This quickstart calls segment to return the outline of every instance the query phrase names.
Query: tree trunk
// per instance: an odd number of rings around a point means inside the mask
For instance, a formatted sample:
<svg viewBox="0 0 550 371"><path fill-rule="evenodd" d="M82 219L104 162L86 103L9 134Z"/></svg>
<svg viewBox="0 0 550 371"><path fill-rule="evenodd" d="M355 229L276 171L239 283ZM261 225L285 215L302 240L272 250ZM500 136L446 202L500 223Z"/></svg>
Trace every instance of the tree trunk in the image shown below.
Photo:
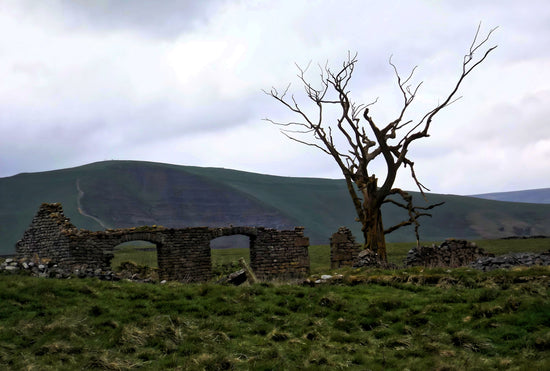
<svg viewBox="0 0 550 371"><path fill-rule="evenodd" d="M369 210L368 214L370 218L363 223L362 230L364 236L365 242L365 249L368 249L377 253L380 259L387 261L386 247L384 231L382 220L382 216L380 208L377 208L373 210Z"/></svg>

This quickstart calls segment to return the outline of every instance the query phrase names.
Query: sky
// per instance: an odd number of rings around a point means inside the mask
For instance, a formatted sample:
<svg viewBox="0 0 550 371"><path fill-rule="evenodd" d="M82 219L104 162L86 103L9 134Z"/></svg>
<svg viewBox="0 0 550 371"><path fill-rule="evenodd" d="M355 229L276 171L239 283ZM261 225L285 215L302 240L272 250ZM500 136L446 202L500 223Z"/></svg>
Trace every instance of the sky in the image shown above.
<svg viewBox="0 0 550 371"><path fill-rule="evenodd" d="M0 177L79 166L103 160L141 160L194 166L219 167L284 176L335 178L343 177L333 158L314 148L289 140L264 118L285 122L298 119L262 90L283 89L290 83L289 94L294 94L306 112L314 112L297 77L297 65L303 67L311 63L307 76L314 85L319 82L318 65L338 69L350 53L359 55L349 91L358 104L376 101L369 113L381 126L397 117L403 103L393 70L388 62L389 56L404 77L417 65L412 83L422 83L408 118L416 121L448 95L460 74L462 62L480 22L482 36L497 26L486 46L499 45L462 85L458 93L462 98L443 110L434 120L429 137L413 143L410 153L419 180L433 192L463 195L550 187L550 5L547 0L512 1L502 0L472 1L281 0L277 1L75 0L0 0ZM407 168L402 170L394 185L409 190L417 189ZM384 180L384 165L375 162L371 170Z"/></svg>

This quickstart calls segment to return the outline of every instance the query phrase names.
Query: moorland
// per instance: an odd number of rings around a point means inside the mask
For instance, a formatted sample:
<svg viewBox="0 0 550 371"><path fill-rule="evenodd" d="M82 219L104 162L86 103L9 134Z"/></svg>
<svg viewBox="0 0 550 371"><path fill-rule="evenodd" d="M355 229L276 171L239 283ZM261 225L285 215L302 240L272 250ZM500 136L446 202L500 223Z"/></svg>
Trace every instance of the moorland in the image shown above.
<svg viewBox="0 0 550 371"><path fill-rule="evenodd" d="M229 170L126 161L107 161L70 169L0 178L0 254L13 254L15 241L21 237L41 202L62 202L65 213L77 227L93 230L154 224L172 227L207 225L260 225L282 229L304 225L310 238L311 277L306 281L246 283L237 287L216 282L235 269L239 257L250 258L247 247L218 248L212 242L213 280L202 284L163 283L109 282L96 279L48 279L19 274L0 273L0 366L4 369L66 370L85 369L117 370L140 369L216 370L220 369L267 370L291 369L424 370L517 370L550 369L550 267L534 267L484 272L466 268L330 269L328 245L328 237L344 224L359 235L343 180L277 177ZM550 250L548 238L503 240L510 235L550 235L550 205L507 202L460 196L428 194L430 202L447 202L422 223L421 235L425 245L450 237L474 240L487 252L499 255L514 252L541 252ZM116 270L127 261L150 272L156 268L156 246L141 242L117 246L112 268ZM412 231L404 229L389 238L388 260L398 266L414 243L406 242ZM398 213L385 208L383 217L391 223L399 218ZM333 277L315 284L323 274Z"/></svg>
<svg viewBox="0 0 550 371"><path fill-rule="evenodd" d="M94 230L152 225L178 228L198 226L261 226L279 229L290 229L303 225L312 245L327 244L330 236L342 226L348 226L357 238L361 235L359 223L355 221L354 210L343 179L295 178L265 175L218 168L206 168L133 161L105 161L73 168L37 173L28 173L0 179L0 255L13 254L15 245L30 224L41 203L46 202L60 202L67 217L79 228ZM511 236L550 235L550 204L506 202L454 195L427 194L429 203L446 203L432 211L433 217L421 219L421 239L431 241L440 241L450 237L468 239L491 239ZM382 209L385 225L397 224L403 217L402 210L389 205ZM402 228L386 236L389 242L405 242L414 240L414 232L409 228ZM548 195L548 190L542 190L538 193L529 192L530 200L540 200ZM411 192L419 206L427 204L418 193Z"/></svg>
<svg viewBox="0 0 550 371"><path fill-rule="evenodd" d="M550 267L519 268L482 272L469 268L447 269L404 268L393 270L365 269L329 269L329 246L311 246L312 278L328 273L339 278L322 284L304 285L300 283L266 282L235 287L212 282L197 284L166 283L146 284L126 281L108 282L91 279L50 279L8 274L0 275L0 366L6 369L70 370L79 369L124 370L135 369L155 370L162 369L200 370L236 369L273 370L277 369L436 370L541 370L550 368ZM525 251L543 252L548 249L548 239L476 241L487 251L498 254ZM246 249L213 249L213 269L220 273L242 255L246 257ZM117 264L128 259L154 265L154 250L141 246L120 248ZM410 246L390 243L388 253L391 261L398 262Z"/></svg>

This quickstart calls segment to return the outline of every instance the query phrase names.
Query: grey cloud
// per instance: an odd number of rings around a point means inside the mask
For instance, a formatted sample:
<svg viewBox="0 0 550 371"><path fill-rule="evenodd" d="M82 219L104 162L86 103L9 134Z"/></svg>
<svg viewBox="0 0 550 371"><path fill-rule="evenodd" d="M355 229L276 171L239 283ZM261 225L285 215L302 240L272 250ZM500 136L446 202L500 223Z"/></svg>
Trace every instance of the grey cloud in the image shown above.
<svg viewBox="0 0 550 371"><path fill-rule="evenodd" d="M502 59L508 61L518 61L533 58L538 58L550 56L550 49L544 46L550 42L548 36L550 29L550 8L546 0L534 0L527 2L521 2L513 0L502 0L497 3L489 1L474 1L453 0L442 3L458 16L474 19L474 15L480 18L477 20L482 22L482 26L489 27L498 27L493 39L498 43Z"/></svg>
<svg viewBox="0 0 550 371"><path fill-rule="evenodd" d="M132 106L121 97L118 101L105 101L102 109L82 115L77 111L75 115L68 114L64 117L53 108L51 112L46 109L25 116L20 112L9 113L9 107L2 107L3 114L0 118L0 138L11 138L11 143L3 143L0 149L0 158L8 158L15 152L22 154L25 148L33 148L33 152L42 160L49 157L51 153L73 153L81 151L91 151L95 148L103 147L113 150L120 146L137 145L160 142L180 137L190 136L202 132L214 132L239 126L251 120L260 120L264 105L262 92L233 99L207 101L186 108L179 100L162 97L152 102L138 106ZM122 106L130 107L113 114L109 114ZM7 170L3 165L2 174ZM13 128L20 128L15 133ZM246 110L241 108L247 106Z"/></svg>
<svg viewBox="0 0 550 371"><path fill-rule="evenodd" d="M163 0L159 1L141 0L124 1L112 0L78 0L38 1L29 0L21 2L26 10L44 12L49 13L68 28L87 28L107 32L121 30L127 30L138 33L143 36L163 38L173 38L202 24L206 23L214 11L227 0L206 0L202 1L188 0Z"/></svg>
<svg viewBox="0 0 550 371"><path fill-rule="evenodd" d="M232 99L213 101L187 108L180 107L180 102L174 101L161 101L145 106L123 118L124 122L120 125L126 139L136 143L149 142L159 142L177 137L189 136L199 133L213 133L242 125L251 120L259 120L263 109L260 93ZM112 122L111 127L117 124ZM242 108L247 105L247 110Z"/></svg>
<svg viewBox="0 0 550 371"><path fill-rule="evenodd" d="M419 65L416 82L425 81L416 103L421 111L432 107L458 76L461 60L481 19L484 31L500 25L493 41L500 47L460 90L466 98L444 112L434 126L433 137L413 152L428 184L437 190L441 182L436 175L448 168L459 174L461 167L485 175L476 150L485 150L484 155L507 150L514 154L514 141L528 148L533 142L529 132L548 139L546 121L549 96L539 93L547 74L538 70L550 52L546 47L550 24L550 8L542 1L413 1L322 1L314 3L295 1L255 2L218 0L208 1L23 0L0 3L0 54L0 71L4 83L0 87L0 177L20 172L59 168L112 158L144 159L185 164L195 158L194 164L253 169L260 172L309 176L339 174L329 157L289 141L275 129L255 131L266 117L282 121L295 116L259 89L283 88L292 81L291 91L303 97L303 88L295 76L294 61L302 65L312 60L312 82L319 78L316 64L327 62L337 70L349 51L360 53L350 90L360 104L381 97L371 111L379 123L395 117L403 101L387 58L392 54L400 73L405 77L414 65ZM243 143L258 148L270 147L262 159ZM464 143L469 137L472 148L461 147L450 133L456 133ZM434 164L429 162L445 156L454 162ZM486 141L484 135L492 135L493 141ZM539 144L541 154L546 142Z"/></svg>
<svg viewBox="0 0 550 371"><path fill-rule="evenodd" d="M491 141L507 148L523 148L532 144L540 139L550 139L550 125L547 124L550 113L550 107L548 103L550 100L550 91L542 91L535 94L528 95L518 102L504 102L489 108L484 116L476 118L476 123L468 134L469 142L478 142L482 144L485 142Z"/></svg>

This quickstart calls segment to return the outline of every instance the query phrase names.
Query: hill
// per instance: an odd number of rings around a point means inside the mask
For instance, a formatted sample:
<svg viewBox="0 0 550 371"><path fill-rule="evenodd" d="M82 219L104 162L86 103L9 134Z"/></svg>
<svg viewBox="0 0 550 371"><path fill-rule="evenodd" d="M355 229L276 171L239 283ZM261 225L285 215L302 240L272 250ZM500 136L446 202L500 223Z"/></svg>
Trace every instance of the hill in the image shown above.
<svg viewBox="0 0 550 371"><path fill-rule="evenodd" d="M507 192L489 193L485 194L473 195L471 196L474 197L485 199L501 201L514 202L534 203L543 204L550 204L550 188L544 188L542 189L537 189L517 191Z"/></svg>
<svg viewBox="0 0 550 371"><path fill-rule="evenodd" d="M326 244L331 234L344 225L350 227L359 240L360 228L355 220L353 207L348 197L344 180L279 177L218 168L205 168L133 161L105 161L68 169L36 173L28 173L0 179L0 255L13 253L15 243L22 235L42 202L62 202L65 213L77 227L93 230L154 224L169 227L240 225L261 226L283 229L304 226L312 244ZM444 201L445 205L433 210L433 218L425 218L422 223L421 236L423 240L433 241L451 237L472 239L505 237L512 235L550 235L550 205L501 202L461 196L429 194L427 199L432 203ZM386 226L396 223L403 217L402 210L390 206L382 210ZM387 236L389 241L396 242L414 241L414 234L410 228L403 228ZM417 192L413 194L419 204L424 202Z"/></svg>

